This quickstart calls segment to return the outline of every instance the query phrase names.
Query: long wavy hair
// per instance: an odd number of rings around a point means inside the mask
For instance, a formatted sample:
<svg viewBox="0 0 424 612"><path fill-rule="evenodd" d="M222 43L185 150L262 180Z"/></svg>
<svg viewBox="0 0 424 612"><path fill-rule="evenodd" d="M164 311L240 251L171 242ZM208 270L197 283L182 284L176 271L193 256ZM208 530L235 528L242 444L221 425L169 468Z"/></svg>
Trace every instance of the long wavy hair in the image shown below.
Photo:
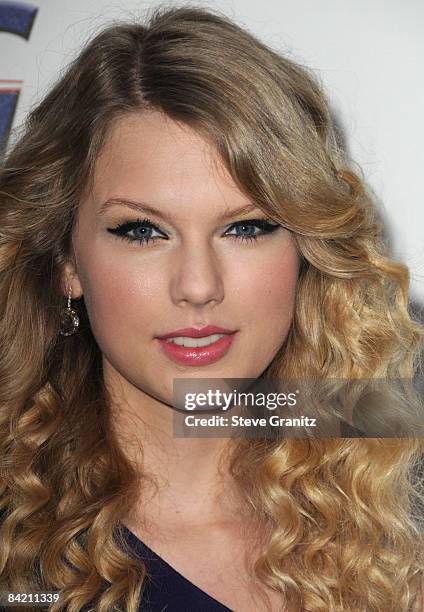
<svg viewBox="0 0 424 612"><path fill-rule="evenodd" d="M142 478L121 448L112 430L111 399L104 386L101 353L91 330L83 298L75 303L82 320L78 335L61 337L58 313L65 304L62 276L65 263L71 258L71 237L82 192L90 186L95 162L116 118L154 108L194 129L212 144L239 189L293 233L302 261L298 280L295 311L290 331L263 376L301 378L414 378L423 332L408 310L408 269L390 257L373 196L359 169L353 170L338 142L321 84L308 69L275 51L219 12L191 5L154 7L143 22L119 22L108 26L90 40L41 102L29 114L21 135L5 155L0 178L0 508L4 514L0 535L0 591L59 590L67 611L77 612L90 605L101 612L114 609L135 612L148 579L147 569L125 544L120 521L139 495ZM281 605L292 612L398 612L414 609L424 566L423 543L416 512L423 484L419 469L424 447L422 438L239 439L228 464L243 501L270 530L264 549L253 568L261 582L281 593Z"/></svg>

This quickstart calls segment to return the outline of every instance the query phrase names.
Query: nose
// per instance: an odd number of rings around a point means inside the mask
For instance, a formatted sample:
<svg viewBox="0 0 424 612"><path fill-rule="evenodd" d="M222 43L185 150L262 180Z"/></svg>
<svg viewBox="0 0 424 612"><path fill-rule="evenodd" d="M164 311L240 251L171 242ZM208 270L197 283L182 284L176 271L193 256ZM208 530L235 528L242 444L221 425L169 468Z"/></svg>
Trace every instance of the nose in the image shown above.
<svg viewBox="0 0 424 612"><path fill-rule="evenodd" d="M173 262L173 271L171 283L171 292L172 300L178 307L191 305L197 308L219 303L224 299L224 287L222 273L222 267L215 253L210 245L201 245L194 244L183 246Z"/></svg>

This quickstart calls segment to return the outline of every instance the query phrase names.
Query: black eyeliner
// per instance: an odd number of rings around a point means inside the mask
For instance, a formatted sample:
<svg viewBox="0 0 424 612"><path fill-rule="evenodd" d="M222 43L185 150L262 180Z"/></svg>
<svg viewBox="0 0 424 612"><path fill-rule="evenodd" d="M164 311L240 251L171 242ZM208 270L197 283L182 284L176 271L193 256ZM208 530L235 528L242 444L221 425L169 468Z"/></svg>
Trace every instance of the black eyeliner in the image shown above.
<svg viewBox="0 0 424 612"><path fill-rule="evenodd" d="M237 226L241 226L245 223L253 224L259 227L264 230L266 230L270 233L280 227L283 227L279 224L274 224L270 222L267 219L264 218L260 219L248 219L234 222L230 227Z"/></svg>
<svg viewBox="0 0 424 612"><path fill-rule="evenodd" d="M127 221L123 223L118 224L115 228L107 228L107 231L114 234L121 235L130 230L141 225L160 231L158 227L155 225L148 219L137 219L135 220Z"/></svg>
<svg viewBox="0 0 424 612"><path fill-rule="evenodd" d="M146 244L152 240L155 241L158 237L144 236L137 238L129 236L128 232L142 226L145 229L152 229L160 233L164 234L160 228L151 222L148 218L131 220L120 223L115 228L107 228L108 232L130 242L138 242L141 244ZM227 232L236 227L243 227L243 225L255 226L260 229L263 233L254 235L238 235L230 234L231 237L248 240L250 239L255 240L259 238L270 234L274 232L282 226L278 224L271 223L267 218L255 218L236 221L229 225ZM169 241L169 237L163 235L159 238Z"/></svg>

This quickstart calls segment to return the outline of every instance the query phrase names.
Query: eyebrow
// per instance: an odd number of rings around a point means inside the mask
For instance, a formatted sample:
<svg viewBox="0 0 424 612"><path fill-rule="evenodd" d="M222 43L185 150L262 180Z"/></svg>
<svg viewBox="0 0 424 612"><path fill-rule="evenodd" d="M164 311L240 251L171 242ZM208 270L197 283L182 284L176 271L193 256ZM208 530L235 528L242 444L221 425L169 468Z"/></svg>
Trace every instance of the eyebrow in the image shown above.
<svg viewBox="0 0 424 612"><path fill-rule="evenodd" d="M118 205L124 206L133 210L155 216L170 223L171 219L168 214L164 213L145 202L131 200L124 198L110 198L103 203L100 207L98 213L100 215L113 206ZM258 208L255 204L250 203L224 214L221 218L224 220L231 220L250 211Z"/></svg>

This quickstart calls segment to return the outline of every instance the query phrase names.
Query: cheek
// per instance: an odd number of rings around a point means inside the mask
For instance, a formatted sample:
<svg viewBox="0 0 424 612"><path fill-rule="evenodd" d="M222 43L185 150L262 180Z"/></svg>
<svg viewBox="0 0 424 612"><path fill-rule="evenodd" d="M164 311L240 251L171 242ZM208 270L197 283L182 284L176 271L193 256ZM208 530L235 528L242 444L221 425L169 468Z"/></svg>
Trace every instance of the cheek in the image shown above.
<svg viewBox="0 0 424 612"><path fill-rule="evenodd" d="M160 270L155 271L150 265L148 270L141 270L136 257L105 257L97 256L86 260L82 275L82 279L84 290L84 298L93 333L100 344L104 343L105 339L123 338L124 329L128 333L128 327L141 331L154 325L154 318L157 314L157 305L154 298L163 286L164 280L161 276Z"/></svg>
<svg viewBox="0 0 424 612"><path fill-rule="evenodd" d="M93 333L100 347L107 352L107 346L128 340L128 332L134 335L157 332L159 311L165 316L169 308L169 298L163 288L169 286L167 275L167 266L161 265L161 260L150 259L148 266L134 254L110 256L106 251L94 248L82 253L80 261L85 263L79 269L84 292L84 298ZM240 321L244 327L260 334L266 332L268 337L278 339L286 333L291 323L299 264L299 258L293 242L289 240L261 253L261 257L240 258L234 270L231 265L227 270L229 282L226 288L226 298L236 321ZM272 325L273 334L268 334Z"/></svg>
<svg viewBox="0 0 424 612"><path fill-rule="evenodd" d="M293 243L289 243L285 248L272 251L254 265L238 267L237 291L240 301L244 306L247 317L256 327L260 326L269 331L271 324L275 332L283 332L287 330L292 318L297 280L299 270L300 260L296 249Z"/></svg>

